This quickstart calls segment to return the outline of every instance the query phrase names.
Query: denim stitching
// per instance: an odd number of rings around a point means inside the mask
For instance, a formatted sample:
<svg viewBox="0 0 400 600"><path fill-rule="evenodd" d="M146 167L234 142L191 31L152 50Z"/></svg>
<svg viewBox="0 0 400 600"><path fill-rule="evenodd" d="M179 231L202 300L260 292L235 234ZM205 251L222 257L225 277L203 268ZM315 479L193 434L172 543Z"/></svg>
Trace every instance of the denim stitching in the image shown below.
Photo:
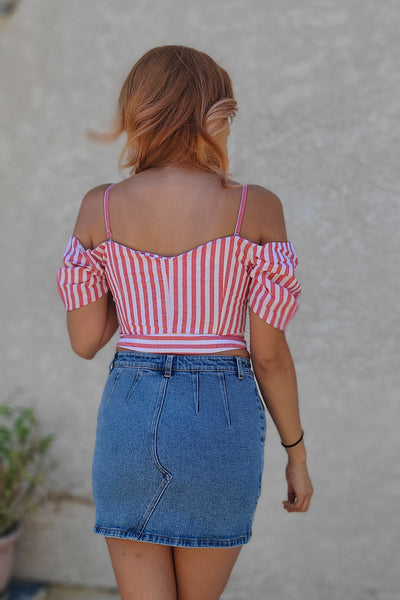
<svg viewBox="0 0 400 600"><path fill-rule="evenodd" d="M142 373L138 367L134 378L127 394L126 395L124 402L125 406L127 404L130 396L139 380Z"/></svg>
<svg viewBox="0 0 400 600"><path fill-rule="evenodd" d="M120 376L120 372L118 371L116 371L113 383L112 384L111 390L108 396L107 401L105 406L105 410L108 409L109 406L111 402L111 399L113 395L115 388Z"/></svg>
<svg viewBox="0 0 400 600"><path fill-rule="evenodd" d="M140 536L142 533L155 509L171 480L173 476L160 462L157 453L157 435L158 425L165 397L169 377L164 377L161 383L158 402L157 403L158 405L154 413L153 421L151 429L152 443L152 455L154 463L157 468L161 473L163 479L144 514L138 528Z"/></svg>
<svg viewBox="0 0 400 600"><path fill-rule="evenodd" d="M163 495L165 490L169 484L171 480L172 476L168 479L163 478L159 486L143 516L141 522L138 527L138 538L139 540L142 533L157 506Z"/></svg>
<svg viewBox="0 0 400 600"><path fill-rule="evenodd" d="M201 372L205 371L210 372L228 372L237 373L237 369L224 367L219 368L213 367L208 368L206 367L202 367L180 368L174 367L173 372L194 372L198 371ZM137 368L153 370L165 371L164 366L153 366L139 363L125 364L118 362L113 366L123 368ZM243 373L252 376L253 372L244 367Z"/></svg>
<svg viewBox="0 0 400 600"><path fill-rule="evenodd" d="M224 372L219 375L219 381L220 381L223 398L224 408L227 420L228 427L231 427L231 420L229 406L226 385Z"/></svg>
<svg viewBox="0 0 400 600"><path fill-rule="evenodd" d="M121 534L115 537L138 540L140 539L159 540L164 539L166 544L168 542L176 543L183 542L183 543L188 542L187 547L220 547L239 545L246 543L250 540L252 533L250 529L245 535L233 538L218 539L192 538L167 536L144 531L140 533L131 530L127 530L116 527L103 527L99 525L95 525L93 529L95 533L99 533L103 535L112 534L113 532ZM194 546L193 543L198 545Z"/></svg>
<svg viewBox="0 0 400 600"><path fill-rule="evenodd" d="M195 410L195 414L198 415L199 413L199 373L198 371L194 373L193 374L192 380L193 382L194 392Z"/></svg>

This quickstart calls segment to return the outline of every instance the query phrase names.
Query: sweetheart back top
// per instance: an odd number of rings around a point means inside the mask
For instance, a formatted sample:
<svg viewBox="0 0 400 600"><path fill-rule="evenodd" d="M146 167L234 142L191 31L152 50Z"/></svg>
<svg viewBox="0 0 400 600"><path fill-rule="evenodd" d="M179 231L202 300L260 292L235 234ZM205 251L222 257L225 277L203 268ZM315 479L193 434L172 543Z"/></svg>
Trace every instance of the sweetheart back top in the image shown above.
<svg viewBox="0 0 400 600"><path fill-rule="evenodd" d="M107 239L93 249L85 249L75 236L71 235L63 257L63 265L57 272L58 289L67 310L73 310L95 301L110 290L115 301L120 329L119 347L143 352L200 354L247 348L244 336L247 304L263 321L284 331L298 308L297 300L301 287L295 276L298 261L291 242L269 242L261 246L244 238L239 234L247 196L247 186L243 186L240 206L235 230L232 235L211 240L177 256L164 256L134 249L113 241L108 210L109 194L113 184L106 189L104 196L104 209Z"/></svg>

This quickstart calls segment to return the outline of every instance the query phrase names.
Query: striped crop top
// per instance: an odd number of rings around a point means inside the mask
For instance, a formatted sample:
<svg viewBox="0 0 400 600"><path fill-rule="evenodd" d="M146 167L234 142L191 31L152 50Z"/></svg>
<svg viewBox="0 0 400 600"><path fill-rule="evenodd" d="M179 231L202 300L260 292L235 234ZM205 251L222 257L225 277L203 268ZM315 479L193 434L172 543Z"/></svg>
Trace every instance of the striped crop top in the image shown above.
<svg viewBox="0 0 400 600"><path fill-rule="evenodd" d="M302 289L295 276L298 260L290 242L268 242L262 246L239 236L247 195L247 186L243 186L242 195L235 231L232 235L212 240L181 254L169 257L133 249L113 240L110 226L108 206L111 184L104 193L104 208L107 239L93 249L85 249L75 236L70 237L57 278L59 292L67 310L73 310L95 301L110 290L115 301L120 330L119 347L143 352L200 354L247 348L244 336L247 304L264 321L283 331L297 310L297 297Z"/></svg>

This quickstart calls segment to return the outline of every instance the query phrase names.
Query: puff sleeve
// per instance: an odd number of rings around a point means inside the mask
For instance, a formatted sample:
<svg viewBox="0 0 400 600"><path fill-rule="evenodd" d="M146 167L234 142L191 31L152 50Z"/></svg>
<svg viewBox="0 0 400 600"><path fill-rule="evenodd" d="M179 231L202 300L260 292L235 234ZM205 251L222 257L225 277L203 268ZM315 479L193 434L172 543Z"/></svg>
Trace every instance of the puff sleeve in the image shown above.
<svg viewBox="0 0 400 600"><path fill-rule="evenodd" d="M248 305L258 316L269 324L281 330L285 330L298 308L297 298L302 290L295 276L298 260L291 242L270 242L264 245L255 245L252 264L250 272L250 282L248 300Z"/></svg>
<svg viewBox="0 0 400 600"><path fill-rule="evenodd" d="M109 289L104 268L104 264L101 251L98 247L94 250L89 249L85 250L80 242L75 236L71 236L63 256L63 266L57 270L57 280L58 290L65 306L66 310L72 310L86 305L95 301L108 292Z"/></svg>

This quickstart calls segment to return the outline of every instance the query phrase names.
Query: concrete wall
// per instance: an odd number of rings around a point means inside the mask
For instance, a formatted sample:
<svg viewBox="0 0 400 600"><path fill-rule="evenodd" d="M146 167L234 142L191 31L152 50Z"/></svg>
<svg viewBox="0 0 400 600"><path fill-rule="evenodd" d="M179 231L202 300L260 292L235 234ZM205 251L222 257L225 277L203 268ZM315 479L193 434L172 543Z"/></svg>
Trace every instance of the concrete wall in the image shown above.
<svg viewBox="0 0 400 600"><path fill-rule="evenodd" d="M90 471L97 407L114 343L109 344L91 363L74 356L67 341L64 310L56 292L55 274L84 193L97 184L122 178L116 167L121 144L95 146L85 136L86 128L107 128L113 115L120 85L135 60L152 46L179 42L208 52L231 72L240 109L230 140L232 174L239 181L262 184L280 196L284 205L288 232L300 259L299 274L303 287L300 310L287 333L297 367L302 412L315 495L310 513L290 516L283 511L285 455L271 423L262 496L255 519L253 540L242 552L224 599L395 599L400 585L398 573L399 539L395 528L399 482L399 355L396 333L398 323L399 189L398 171L400 78L398 66L400 7L396 0L306 0L190 1L176 0L85 0L22 0L13 17L0 22L1 218L1 394L37 406L44 429L58 434L52 457L58 462L50 483L61 499L29 519L18 556L18 576L89 585L113 586L114 581L103 539L91 533L94 513L91 502Z"/></svg>

